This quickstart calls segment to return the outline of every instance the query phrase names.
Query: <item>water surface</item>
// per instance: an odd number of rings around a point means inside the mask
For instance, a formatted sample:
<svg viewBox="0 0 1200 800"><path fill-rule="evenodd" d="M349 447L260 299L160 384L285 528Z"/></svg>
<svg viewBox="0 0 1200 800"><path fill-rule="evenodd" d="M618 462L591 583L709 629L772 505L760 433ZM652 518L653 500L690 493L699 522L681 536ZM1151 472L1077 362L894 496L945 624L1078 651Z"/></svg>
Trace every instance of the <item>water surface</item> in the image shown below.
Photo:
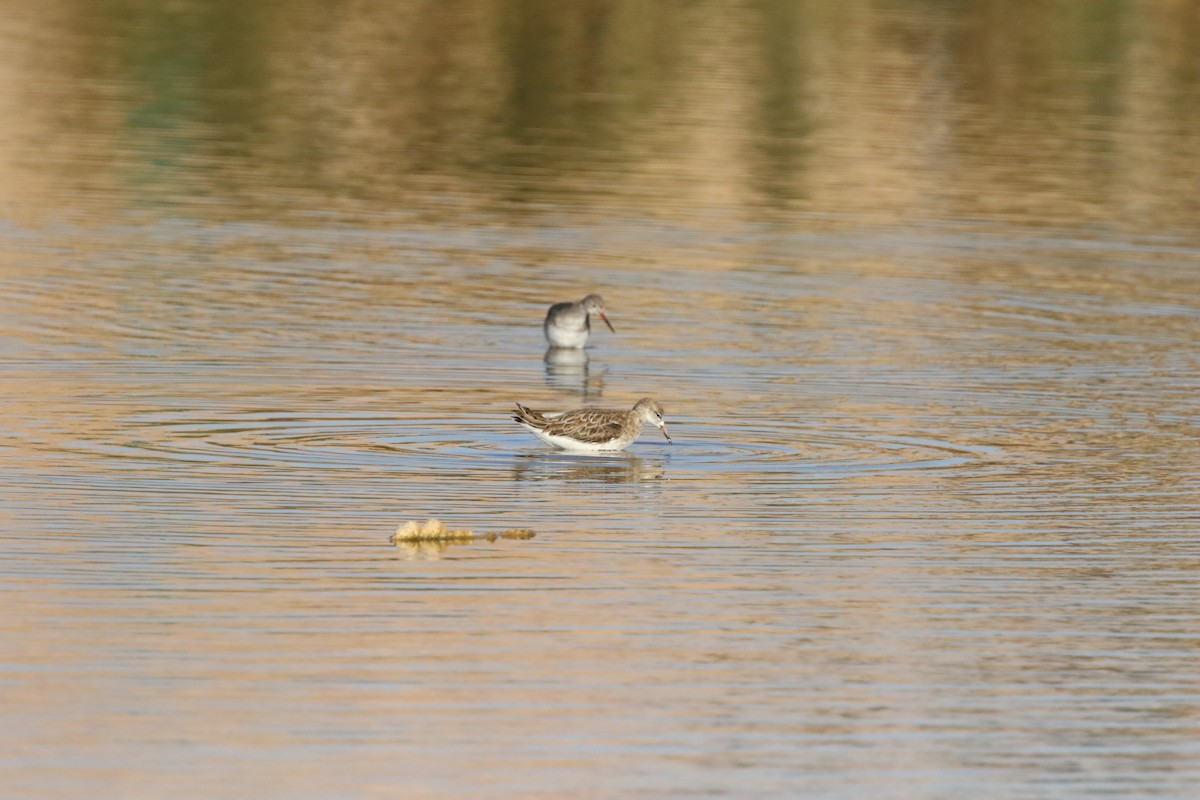
<svg viewBox="0 0 1200 800"><path fill-rule="evenodd" d="M1189 38L1195 8L1132 3L1003 11L990 5L846 4L367 4L334 12L318 4L60 3L0 11L0 106L8 123L0 163L0 580L9 608L0 623L1 779L9 797L740 797L1188 797L1200 776L1198 435L1200 77ZM550 452L508 419L509 408L627 407L646 394L664 402L674 445L652 430L619 456L587 457ZM539 323L547 305L602 291L618 333L597 329L583 359L547 357ZM401 522L433 516L481 532L530 527L536 539L404 548L387 540Z"/></svg>

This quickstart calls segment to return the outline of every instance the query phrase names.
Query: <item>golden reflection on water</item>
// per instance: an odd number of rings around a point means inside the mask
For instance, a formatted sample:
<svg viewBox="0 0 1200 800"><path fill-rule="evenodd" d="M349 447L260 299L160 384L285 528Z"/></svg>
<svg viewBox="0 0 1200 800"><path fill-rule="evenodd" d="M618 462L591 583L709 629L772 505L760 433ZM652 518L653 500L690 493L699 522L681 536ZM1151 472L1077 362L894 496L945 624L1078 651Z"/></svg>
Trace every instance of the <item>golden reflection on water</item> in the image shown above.
<svg viewBox="0 0 1200 800"><path fill-rule="evenodd" d="M429 215L549 200L655 214L695 207L742 207L747 217L804 210L884 221L985 217L1020 222L1117 224L1135 231L1193 230L1200 197L1193 175L1200 127L1200 79L1188 36L1198 16L1194 3L1124 3L1081 9L1051 4L1010 9L994 2L945 7L903 2L883 11L864 3L654 4L422 3L361 3L350 13L311 3L252 5L131 3L118 15L106 4L55 2L10 12L0 84L10 132L0 182L10 212L37 219L86 206L93 217L114 206L166 204L190 215L236 215L407 206Z"/></svg>
<svg viewBox="0 0 1200 800"><path fill-rule="evenodd" d="M1183 795L1195 785L1197 508L1199 96L1195 3L439 3L86 3L55 0L0 11L0 382L2 583L13 596L1 623L4 785L18 796L302 795L457 796L885 796L901 784L922 797L956 797L982 786L1014 787L1011 796ZM514 400L545 408L625 407L647 393L664 399L675 445L645 437L620 456L587 459L548 451L506 419ZM549 303L602 290L619 328L582 354L546 353L539 323ZM386 540L399 521L438 515L479 531L536 528L536 540L398 547Z"/></svg>

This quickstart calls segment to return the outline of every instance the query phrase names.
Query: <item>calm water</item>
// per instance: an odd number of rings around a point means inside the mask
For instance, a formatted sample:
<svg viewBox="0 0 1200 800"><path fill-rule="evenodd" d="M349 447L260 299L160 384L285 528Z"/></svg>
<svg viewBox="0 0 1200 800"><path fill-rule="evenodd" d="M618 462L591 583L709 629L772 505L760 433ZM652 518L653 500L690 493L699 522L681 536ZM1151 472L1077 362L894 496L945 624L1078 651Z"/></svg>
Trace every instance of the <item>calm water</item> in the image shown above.
<svg viewBox="0 0 1200 800"><path fill-rule="evenodd" d="M59 3L0 6L0 589L0 782L5 797L581 797L1196 797L1200 776L1200 75L1197 3L964 4L916 2L454 3ZM665 403L673 446L651 429L623 455L585 458L549 452L506 417L514 400L542 409L628 405L648 394ZM582 363L546 357L539 323L547 304L602 291L618 333L598 329ZM535 539L399 549L387 540L401 522L433 516L481 532L530 527Z"/></svg>

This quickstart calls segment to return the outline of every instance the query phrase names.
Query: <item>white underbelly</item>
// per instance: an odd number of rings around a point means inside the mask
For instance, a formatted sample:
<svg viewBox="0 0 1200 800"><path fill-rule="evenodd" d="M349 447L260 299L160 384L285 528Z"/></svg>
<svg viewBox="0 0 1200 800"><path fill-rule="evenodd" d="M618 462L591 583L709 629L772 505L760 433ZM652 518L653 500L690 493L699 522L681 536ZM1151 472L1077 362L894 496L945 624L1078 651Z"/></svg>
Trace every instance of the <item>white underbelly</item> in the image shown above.
<svg viewBox="0 0 1200 800"><path fill-rule="evenodd" d="M537 430L536 434L544 442L553 446L567 451L580 452L612 452L622 450L628 446L629 442L624 442L619 439L614 439L601 443L591 443L578 441L569 437L552 435Z"/></svg>
<svg viewBox="0 0 1200 800"><path fill-rule="evenodd" d="M588 339L589 331L584 327L573 329L560 327L547 327L545 331L548 340L552 346L568 348L582 348Z"/></svg>

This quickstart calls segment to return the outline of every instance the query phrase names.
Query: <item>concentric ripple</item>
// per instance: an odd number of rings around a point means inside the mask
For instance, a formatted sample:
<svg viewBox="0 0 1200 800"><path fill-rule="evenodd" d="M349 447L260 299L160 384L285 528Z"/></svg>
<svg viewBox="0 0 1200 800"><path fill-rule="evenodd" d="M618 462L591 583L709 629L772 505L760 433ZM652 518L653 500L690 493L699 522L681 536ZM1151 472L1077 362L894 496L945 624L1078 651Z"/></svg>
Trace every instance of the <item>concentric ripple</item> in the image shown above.
<svg viewBox="0 0 1200 800"><path fill-rule="evenodd" d="M650 429L625 453L596 456L580 456L552 451L500 420L483 418L445 419L401 418L348 413L318 417L302 413L264 410L214 415L210 412L164 411L137 415L124 420L111 439L76 442L74 447L108 458L172 461L225 470L272 468L347 469L387 472L416 470L441 471L487 470L497 464L518 465L522 474L535 464L576 466L573 476L608 481L616 474L632 473L632 479L643 479L648 471L627 468L635 459L658 464L651 472L663 477L704 476L714 480L727 473L795 474L797 479L914 470L963 470L1004 459L1001 448L916 437L790 427L740 426L725 420L684 419L677 425L673 443L666 443Z"/></svg>
<svg viewBox="0 0 1200 800"><path fill-rule="evenodd" d="M999 459L1003 451L996 447L967 445L926 438L889 436L871 433L787 430L788 441L779 441L766 438L756 441L745 440L746 431L727 424L716 423L708 426L704 432L705 439L697 442L678 441L674 462L698 472L745 472L813 474L830 477L840 474L921 469L947 469L964 468ZM714 440L710 438L723 434L730 438ZM781 431L772 431L771 435L778 439Z"/></svg>

